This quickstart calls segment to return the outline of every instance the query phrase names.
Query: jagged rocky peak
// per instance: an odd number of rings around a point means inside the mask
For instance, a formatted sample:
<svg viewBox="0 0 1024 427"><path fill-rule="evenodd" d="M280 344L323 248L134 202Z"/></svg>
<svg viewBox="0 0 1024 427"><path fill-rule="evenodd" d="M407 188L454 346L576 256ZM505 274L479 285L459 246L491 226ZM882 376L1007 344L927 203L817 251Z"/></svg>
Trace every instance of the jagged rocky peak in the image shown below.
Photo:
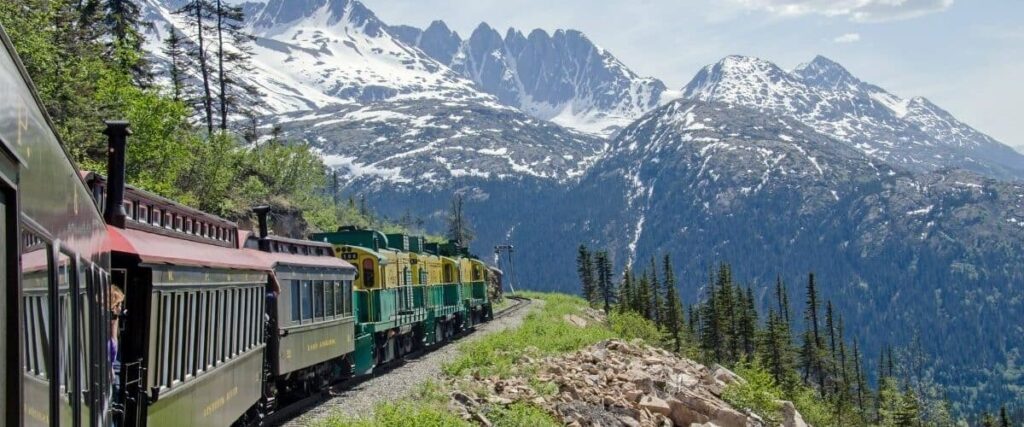
<svg viewBox="0 0 1024 427"><path fill-rule="evenodd" d="M802 64L795 69L794 73L802 78L805 83L816 86L836 88L844 84L855 86L859 86L862 82L852 75L848 70L838 63L818 54L811 62Z"/></svg>
<svg viewBox="0 0 1024 427"><path fill-rule="evenodd" d="M310 25L330 27L344 21L362 28L365 34L372 37L378 37L385 26L370 9L360 2L355 0L269 0L265 7L259 12L251 22L255 29L267 29L279 26L286 26L306 20L315 20Z"/></svg>
<svg viewBox="0 0 1024 427"><path fill-rule="evenodd" d="M581 31L560 29L553 32L535 29L527 33L511 27L503 35L485 22L477 26L467 39L462 40L442 22L434 22L425 31L405 26L393 27L392 33L403 42L416 47L475 83L482 90L497 97L501 103L520 109L535 117L592 134L609 135L658 105L667 91L665 85L657 79L640 77L607 51L596 45Z"/></svg>

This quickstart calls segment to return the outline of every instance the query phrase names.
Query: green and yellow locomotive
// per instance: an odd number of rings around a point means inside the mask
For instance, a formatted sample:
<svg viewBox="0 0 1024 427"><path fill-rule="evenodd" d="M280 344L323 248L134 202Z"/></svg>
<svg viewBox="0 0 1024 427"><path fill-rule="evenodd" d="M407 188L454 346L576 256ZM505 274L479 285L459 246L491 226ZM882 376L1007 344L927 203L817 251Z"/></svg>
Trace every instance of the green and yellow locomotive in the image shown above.
<svg viewBox="0 0 1024 427"><path fill-rule="evenodd" d="M370 359L376 364L387 363L420 348L445 342L455 335L491 318L493 313L486 289L488 269L484 263L469 256L468 251L452 243L441 244L426 243L424 237L399 234L386 235L378 231L346 226L335 232L314 234L310 239L333 244L338 256L356 267L358 276L354 283L353 294L359 339L372 342ZM357 348L357 360L364 354Z"/></svg>

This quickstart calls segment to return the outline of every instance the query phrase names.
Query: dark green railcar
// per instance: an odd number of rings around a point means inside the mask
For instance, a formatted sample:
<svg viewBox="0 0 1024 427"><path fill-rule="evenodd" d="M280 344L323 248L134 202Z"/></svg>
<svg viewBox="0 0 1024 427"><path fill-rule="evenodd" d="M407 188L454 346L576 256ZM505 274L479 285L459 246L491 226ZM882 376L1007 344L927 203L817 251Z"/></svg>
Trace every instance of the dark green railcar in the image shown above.
<svg viewBox="0 0 1024 427"><path fill-rule="evenodd" d="M108 302L109 258L105 250L106 228L98 209L91 203L90 194L73 162L64 150L6 33L0 27L0 426L55 425L109 426L111 368L106 347L110 329Z"/></svg>

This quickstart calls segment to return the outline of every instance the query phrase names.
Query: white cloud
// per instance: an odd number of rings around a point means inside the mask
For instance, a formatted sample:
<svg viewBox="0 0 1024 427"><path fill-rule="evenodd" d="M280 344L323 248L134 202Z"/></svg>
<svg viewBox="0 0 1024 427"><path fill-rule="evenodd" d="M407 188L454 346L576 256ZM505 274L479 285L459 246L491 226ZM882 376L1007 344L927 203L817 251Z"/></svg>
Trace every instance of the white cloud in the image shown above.
<svg viewBox="0 0 1024 427"><path fill-rule="evenodd" d="M833 42L838 43L853 43L858 41L862 38L859 33L847 33L833 39Z"/></svg>
<svg viewBox="0 0 1024 427"><path fill-rule="evenodd" d="M931 13L943 11L950 7L954 0L732 0L750 9L765 10L779 15L792 16L815 14L827 16L843 16L858 22L875 22L908 19Z"/></svg>

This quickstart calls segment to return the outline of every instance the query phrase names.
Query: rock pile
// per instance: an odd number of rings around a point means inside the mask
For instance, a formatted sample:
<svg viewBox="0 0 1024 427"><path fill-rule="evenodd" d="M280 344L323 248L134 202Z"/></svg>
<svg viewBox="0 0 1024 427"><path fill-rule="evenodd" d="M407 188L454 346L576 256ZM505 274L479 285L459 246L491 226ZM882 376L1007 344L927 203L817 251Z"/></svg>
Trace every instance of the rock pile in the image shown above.
<svg viewBox="0 0 1024 427"><path fill-rule="evenodd" d="M758 415L735 409L721 398L721 393L729 384L745 381L729 370L717 365L710 368L637 341L630 343L611 339L571 354L538 359L523 355L517 363L524 375L514 375L508 378L464 378L463 382L473 382L475 392L454 392L452 401L455 410L463 414L464 418L489 426L486 415L491 405L506 405L516 402L529 402L547 411L568 426L622 426L753 427L767 425ZM786 408L786 427L806 426L790 403Z"/></svg>

